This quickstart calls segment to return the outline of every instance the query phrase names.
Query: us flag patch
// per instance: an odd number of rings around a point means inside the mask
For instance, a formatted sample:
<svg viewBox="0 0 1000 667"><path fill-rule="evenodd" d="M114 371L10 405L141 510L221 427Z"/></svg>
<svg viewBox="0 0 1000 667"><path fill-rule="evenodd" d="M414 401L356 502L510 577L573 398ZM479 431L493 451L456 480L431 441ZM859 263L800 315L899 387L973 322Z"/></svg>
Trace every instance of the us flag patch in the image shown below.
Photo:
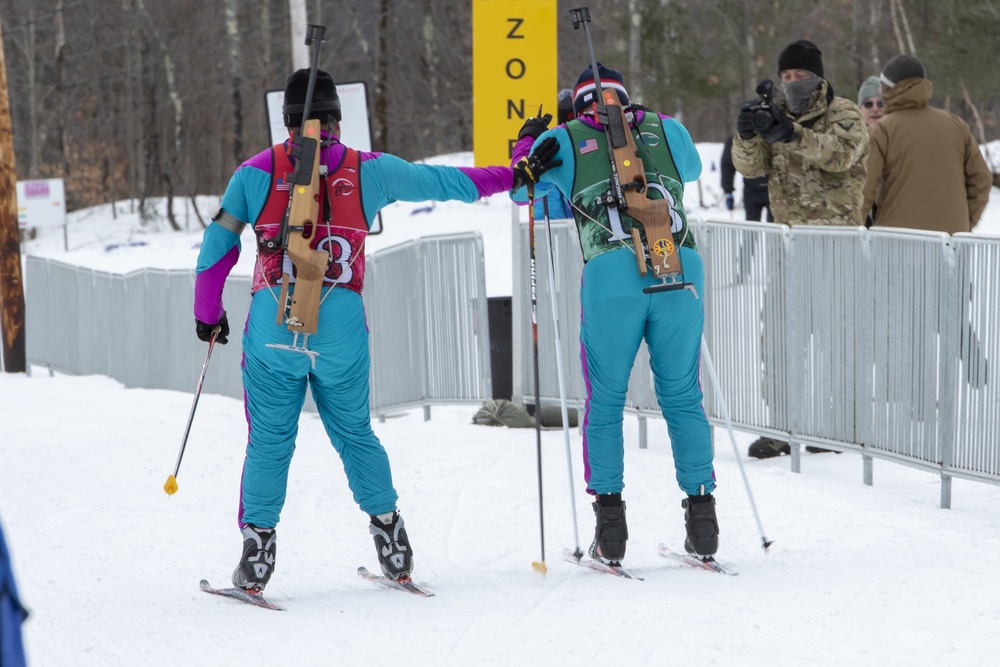
<svg viewBox="0 0 1000 667"><path fill-rule="evenodd" d="M594 151L598 149L598 144L595 138L591 138L578 142L578 146L579 154L585 154Z"/></svg>
<svg viewBox="0 0 1000 667"><path fill-rule="evenodd" d="M291 184L287 182L280 178L275 185L275 191L289 191L291 188Z"/></svg>

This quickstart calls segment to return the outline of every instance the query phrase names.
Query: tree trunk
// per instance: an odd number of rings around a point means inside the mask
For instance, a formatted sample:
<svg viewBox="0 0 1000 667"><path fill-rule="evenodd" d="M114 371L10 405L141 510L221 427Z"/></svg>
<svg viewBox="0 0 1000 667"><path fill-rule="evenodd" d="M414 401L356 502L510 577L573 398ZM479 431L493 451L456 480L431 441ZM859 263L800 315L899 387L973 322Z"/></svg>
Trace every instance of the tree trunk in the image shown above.
<svg viewBox="0 0 1000 667"><path fill-rule="evenodd" d="M917 52L910 27L906 11L902 0L895 0L900 17L900 21L910 55L916 56Z"/></svg>
<svg viewBox="0 0 1000 667"><path fill-rule="evenodd" d="M62 166L61 173L64 180L70 175L69 154L69 148L67 139L66 122L67 114L65 100L65 83L66 79L64 53L66 43L63 18L63 0L57 0L55 14L56 43L55 50L55 62L57 70L56 101L59 110L58 117L58 130L60 150L62 157Z"/></svg>
<svg viewBox="0 0 1000 667"><path fill-rule="evenodd" d="M641 39L642 11L642 0L629 0L628 11L629 30L628 35L628 55L629 77L626 83L632 100L642 100L641 81Z"/></svg>
<svg viewBox="0 0 1000 667"><path fill-rule="evenodd" d="M439 75L437 68L437 55L435 47L435 28L433 16L433 1L428 1L425 5L425 10L423 29L424 55L428 80L429 105L432 117L438 117L441 112L440 94L438 85ZM438 155L442 153L442 146L439 133L433 124L424 124L424 132L432 135L431 154Z"/></svg>
<svg viewBox="0 0 1000 667"><path fill-rule="evenodd" d="M387 89L388 80L389 42L389 0L379 0L379 19L377 33L377 55L376 74L374 88L374 104L375 138L376 144L373 149L383 151L390 151L389 143Z"/></svg>
<svg viewBox="0 0 1000 667"><path fill-rule="evenodd" d="M25 55L27 64L30 140L30 154L28 168L28 179L34 179L38 177L41 147L44 143L43 134L39 127L38 92L35 46L35 9L33 4L29 6L28 17L30 24L28 28L28 42Z"/></svg>
<svg viewBox="0 0 1000 667"><path fill-rule="evenodd" d="M307 27L307 14L305 0L288 0L291 35L291 53L293 69L296 70L310 67L308 47L305 42Z"/></svg>
<svg viewBox="0 0 1000 667"><path fill-rule="evenodd" d="M173 139L169 156L166 165L161 165L161 179L167 190L165 194L168 198L167 206L168 220L173 230L181 231L173 210L174 179L177 173L177 166L180 158L183 123L183 102L176 85L174 64L167 45L160 32L147 10L143 0L138 0L138 7L142 12L151 31L162 53L167 95L174 113L173 120Z"/></svg>
<svg viewBox="0 0 1000 667"><path fill-rule="evenodd" d="M877 43L875 36L879 34L879 26L881 15L882 1L880 0L878 2L872 1L869 6L869 13L868 28L869 26L868 38L870 45L870 55L875 74L880 74L882 68L879 55Z"/></svg>
<svg viewBox="0 0 1000 667"><path fill-rule="evenodd" d="M25 320L25 308L22 276L16 193L16 175L14 155L13 129L7 89L7 78L2 33L0 33L0 333L3 370L15 374L26 371Z"/></svg>
<svg viewBox="0 0 1000 667"><path fill-rule="evenodd" d="M902 0L889 0L890 4L890 10L893 28L899 50L899 52L916 56L916 50L905 9Z"/></svg>
<svg viewBox="0 0 1000 667"><path fill-rule="evenodd" d="M983 122L978 110L977 106L973 103L966 85L964 79L959 79L959 83L963 94L964 100L973 115L977 132L979 142L983 147L987 163L992 171L993 167L993 163L990 154L989 143L987 140ZM994 174L994 180L995 182L998 174Z"/></svg>
<svg viewBox="0 0 1000 667"><path fill-rule="evenodd" d="M243 160L244 149L243 144L243 104L241 91L242 81L242 65L238 19L238 0L225 0L225 24L229 57L231 96L233 111L233 168L235 169Z"/></svg>

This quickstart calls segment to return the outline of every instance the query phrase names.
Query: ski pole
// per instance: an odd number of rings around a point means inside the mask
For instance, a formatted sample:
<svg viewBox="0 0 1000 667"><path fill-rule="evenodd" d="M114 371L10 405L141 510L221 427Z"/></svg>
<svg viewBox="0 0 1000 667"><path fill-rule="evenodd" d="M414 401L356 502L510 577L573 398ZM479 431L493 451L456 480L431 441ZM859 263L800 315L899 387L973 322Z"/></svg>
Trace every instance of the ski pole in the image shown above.
<svg viewBox="0 0 1000 667"><path fill-rule="evenodd" d="M701 345L703 361L719 403L734 452L735 456L757 526L764 552L768 554L768 548L774 542L767 540L754 500L735 439L732 426L731 418L716 375L707 344L703 335Z"/></svg>
<svg viewBox="0 0 1000 667"><path fill-rule="evenodd" d="M575 550L573 555L579 560L584 555L580 546L575 500L573 465L569 430L563 357L561 345L561 336L555 286L555 268L553 242L547 196L542 198L548 250L549 287L552 315L554 324L557 371L560 395L560 404L568 471Z"/></svg>
<svg viewBox="0 0 1000 667"><path fill-rule="evenodd" d="M538 572L544 575L548 572L545 560L544 522L543 501L542 462L541 439L541 416L538 339L537 314L536 261L535 245L534 184L530 182L527 186L529 233L530 282L531 317L532 333L534 377L535 398L534 415L535 420L539 509L541 552L541 560L532 563L532 567Z"/></svg>
<svg viewBox="0 0 1000 667"><path fill-rule="evenodd" d="M202 389L211 356L217 338L221 330L221 326L217 325L212 330L207 353L197 385L193 401L190 412L184 432L174 472L167 479L164 485L164 490L168 495L172 495L177 492L178 488L176 477L179 472L180 467L196 409Z"/></svg>

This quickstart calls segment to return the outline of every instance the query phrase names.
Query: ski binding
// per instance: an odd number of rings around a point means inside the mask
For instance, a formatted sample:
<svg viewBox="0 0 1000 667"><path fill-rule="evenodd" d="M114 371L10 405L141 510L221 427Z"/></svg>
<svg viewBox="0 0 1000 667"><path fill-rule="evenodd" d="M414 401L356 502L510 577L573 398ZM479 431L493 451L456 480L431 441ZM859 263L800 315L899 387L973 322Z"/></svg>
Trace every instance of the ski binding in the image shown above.
<svg viewBox="0 0 1000 667"><path fill-rule="evenodd" d="M635 575L620 565L610 565L595 559L579 557L571 549L567 548L563 551L564 558L568 561L583 567L606 573L622 578L643 581L643 578Z"/></svg>
<svg viewBox="0 0 1000 667"><path fill-rule="evenodd" d="M658 551L660 555L677 563L692 567L706 570L712 572L733 576L739 575L733 567L715 560L713 556L703 559L684 553L679 553L671 549L664 543L658 544Z"/></svg>
<svg viewBox="0 0 1000 667"><path fill-rule="evenodd" d="M384 576L372 573L363 566L360 566L357 571L359 576L368 581L390 588L407 592L424 597L433 597L435 594L420 586L413 582L409 576L399 580L394 580Z"/></svg>
<svg viewBox="0 0 1000 667"><path fill-rule="evenodd" d="M262 608L279 611L284 611L285 609L268 601L264 598L262 593L258 593L251 590L235 587L217 589L212 587L207 580L203 579L199 584L202 591L213 594L227 597Z"/></svg>

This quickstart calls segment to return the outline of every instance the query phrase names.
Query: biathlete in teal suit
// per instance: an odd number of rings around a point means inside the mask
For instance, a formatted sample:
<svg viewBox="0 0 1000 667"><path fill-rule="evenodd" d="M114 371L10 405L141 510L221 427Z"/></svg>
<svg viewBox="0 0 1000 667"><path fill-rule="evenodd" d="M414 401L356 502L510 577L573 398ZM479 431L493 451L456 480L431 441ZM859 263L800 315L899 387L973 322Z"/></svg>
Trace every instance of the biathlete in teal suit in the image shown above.
<svg viewBox="0 0 1000 667"><path fill-rule="evenodd" d="M246 161L235 171L223 197L220 210L206 230L197 263L194 305L197 336L209 342L214 327L221 327L217 342L226 343L229 327L222 301L224 283L241 252L240 234L250 224L256 236L258 260L253 274L251 306L243 335L242 367L248 435L237 518L244 540L243 554L232 579L237 587L262 591L274 570L275 531L285 499L289 467L295 446L299 418L308 385L329 439L342 460L354 500L371 519L370 527L384 574L397 580L408 577L413 567L412 550L399 512L387 454L371 428L369 400L369 340L362 298L365 271L364 240L379 209L395 201L458 200L468 202L526 184L549 167L538 151L520 165L470 168L412 164L389 154L361 152L339 144L341 109L333 78L318 70L310 115L323 123L320 164L326 168L319 191L321 217L312 233L310 248L329 254L322 290L317 331L307 338L311 355L290 351L295 336L286 325L276 323L282 273L294 274L292 263L281 247L280 228L290 197L289 175L295 170L289 141L267 149ZM299 70L288 79L284 97L284 121L292 136L301 125L310 70ZM545 153L550 159L559 147L553 142Z"/></svg>
<svg viewBox="0 0 1000 667"><path fill-rule="evenodd" d="M620 72L598 65L603 90L615 90L627 116L645 169L649 198L670 201L673 239L680 252L684 281L694 288L644 293L642 289L660 284L650 268L644 277L639 274L630 230L637 224L627 213L607 204L605 194L611 191L611 167L605 128L594 119L595 81L590 67L582 73L573 92L576 119L547 130L549 117L527 119L514 152L514 160L529 153L533 146L555 137L562 164L543 175L534 192L541 198L554 188L571 203L585 263L581 283L581 359L587 390L583 429L584 474L588 491L595 496L596 531L590 554L610 564L621 563L628 535L622 493L624 485L623 415L630 373L641 342L647 341L657 400L668 427L677 483L687 497L682 500L685 517L687 551L703 558L711 557L718 549L718 530L713 493L716 484L710 428L702 406L703 396L699 381L700 346L703 328L703 267L683 209L683 183L697 180L702 170L700 158L687 130L678 120L639 108L631 109ZM515 200L526 201L524 189L514 193Z"/></svg>

